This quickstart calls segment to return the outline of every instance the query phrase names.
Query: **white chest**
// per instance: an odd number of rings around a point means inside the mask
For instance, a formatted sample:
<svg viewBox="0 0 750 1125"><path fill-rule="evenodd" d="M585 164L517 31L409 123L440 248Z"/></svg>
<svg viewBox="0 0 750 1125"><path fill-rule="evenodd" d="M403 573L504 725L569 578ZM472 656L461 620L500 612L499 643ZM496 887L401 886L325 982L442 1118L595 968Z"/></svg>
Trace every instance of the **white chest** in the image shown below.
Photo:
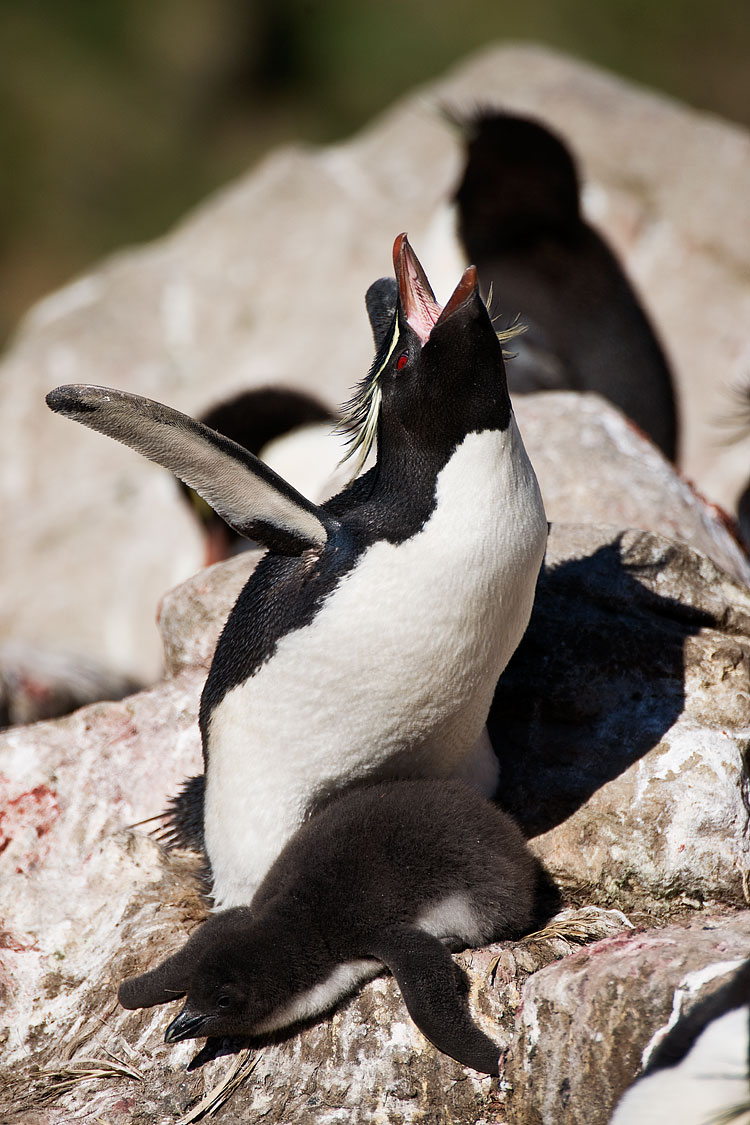
<svg viewBox="0 0 750 1125"><path fill-rule="evenodd" d="M369 549L324 604L312 624L282 638L272 659L249 680L230 691L211 717L205 836L222 906L247 900L247 880L258 881L299 823L310 800L321 787L368 775L451 774L458 771L481 734L496 681L527 625L546 538L546 521L536 481L513 420L507 433L469 434L438 477L436 509L422 530L400 546L380 541Z"/></svg>

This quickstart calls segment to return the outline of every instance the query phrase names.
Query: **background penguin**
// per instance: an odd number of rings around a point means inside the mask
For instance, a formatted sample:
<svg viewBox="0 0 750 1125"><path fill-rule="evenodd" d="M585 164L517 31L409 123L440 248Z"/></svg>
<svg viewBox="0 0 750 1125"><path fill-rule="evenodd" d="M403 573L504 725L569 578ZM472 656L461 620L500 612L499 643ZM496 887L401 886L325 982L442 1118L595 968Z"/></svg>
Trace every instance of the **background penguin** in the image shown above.
<svg viewBox="0 0 750 1125"><path fill-rule="evenodd" d="M201 700L200 719L206 769L204 833L217 907L246 904L291 835L320 800L353 782L403 776L462 775L489 794L495 789L498 765L483 729L497 680L526 628L546 541L547 525L538 484L517 429L507 390L501 346L478 291L474 268L468 268L445 308L441 309L404 234L393 247L399 301L370 372L345 412L352 452L362 463L377 432L377 464L322 507L309 502L245 450L213 431L159 404L104 388L62 387L47 396L51 408L115 437L174 471L240 532L271 547L244 587L221 635Z"/></svg>
<svg viewBox="0 0 750 1125"><path fill-rule="evenodd" d="M746 550L750 554L750 479L739 495L736 506L736 512L740 539ZM740 429L736 440L746 440L750 435L750 382L739 390L740 418Z"/></svg>
<svg viewBox="0 0 750 1125"><path fill-rule="evenodd" d="M185 1007L166 1029L166 1043L205 1036L262 1036L319 1016L386 965L394 974L408 1010L418 1028L441 1050L477 1071L498 1074L498 1048L470 1019L462 975L446 949L483 945L500 938L520 936L532 919L538 867L514 821L463 783L430 779L391 782L349 791L334 798L295 834L274 864L249 905L214 914L192 936L184 948L149 973L124 981L118 995L125 1008L149 1007L187 995Z"/></svg>
<svg viewBox="0 0 750 1125"><path fill-rule="evenodd" d="M737 516L740 538L746 550L750 554L750 484L748 484L740 495L737 505Z"/></svg>
<svg viewBox="0 0 750 1125"><path fill-rule="evenodd" d="M269 444L283 435L309 427L322 428L328 433L336 421L331 411L315 398L291 388L266 387L243 391L215 405L199 416L202 423L236 442L269 464L269 458L263 453ZM181 489L201 527L206 543L205 566L212 565L252 545L219 517L197 492L181 482ZM315 492L315 486L304 489L309 496ZM301 488L303 483L291 480Z"/></svg>
<svg viewBox="0 0 750 1125"><path fill-rule="evenodd" d="M0 642L0 730L8 726L31 723L65 715L87 704L104 700L119 700L144 688L143 684L79 653L14 642Z"/></svg>
<svg viewBox="0 0 750 1125"><path fill-rule="evenodd" d="M613 1125L704 1125L708 1122L747 1121L750 1110L750 961L745 961L725 985L699 1003L670 1029L654 1050L643 1074L623 1096L611 1120Z"/></svg>
<svg viewBox="0 0 750 1125"><path fill-rule="evenodd" d="M579 177L574 160L562 140L537 121L485 109L462 125L468 137L466 166L457 192L458 232L469 260L476 264L483 292L492 294L492 306L511 318L517 316L528 330L516 342L517 357L509 367L510 391L569 390L598 392L625 413L674 461L677 453L677 424L672 378L663 351L641 305L611 249L581 215Z"/></svg>
<svg viewBox="0 0 750 1125"><path fill-rule="evenodd" d="M262 460L312 500L323 501L346 484L339 464L343 450L331 438L331 433L339 418L317 399L293 388L269 386L241 392L201 413L199 421L240 445ZM254 545L218 516L196 491L180 481L181 489L201 527L206 543L205 565L209 566ZM371 286L366 297L366 305L377 352L395 314L398 292L396 280L383 278Z"/></svg>

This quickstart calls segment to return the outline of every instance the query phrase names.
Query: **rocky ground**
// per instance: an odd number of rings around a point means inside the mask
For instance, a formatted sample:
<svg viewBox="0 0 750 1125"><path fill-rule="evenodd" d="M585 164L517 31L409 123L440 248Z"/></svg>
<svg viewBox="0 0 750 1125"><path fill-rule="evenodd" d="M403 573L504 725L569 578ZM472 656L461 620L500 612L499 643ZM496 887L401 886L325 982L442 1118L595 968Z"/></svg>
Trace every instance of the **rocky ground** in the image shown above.
<svg viewBox="0 0 750 1125"><path fill-rule="evenodd" d="M477 1020L504 1048L501 1080L480 1077L435 1051L412 1026L391 978L379 977L330 1017L296 1035L186 1070L197 1044L163 1045L168 1010L126 1012L116 1005L117 983L176 949L205 914L193 856L165 852L148 830L184 777L201 770L196 706L217 631L258 555L250 553L194 576L162 598L158 616L167 677L147 691L0 735L0 991L5 1009L0 1120L19 1125L145 1122L374 1122L602 1125L670 1019L715 989L750 951L747 759L750 745L750 567L722 518L615 410L594 398L547 394L515 404L553 525L532 622L497 691L489 726L503 768L499 800L516 814L561 892L565 907L536 935L463 955ZM454 283L441 204L456 174L456 141L434 108L437 98L466 103L494 98L547 115L579 148L590 177L589 207L615 241L652 306L677 365L685 424L684 461L714 499L729 501L740 478L736 450L711 446L722 393L747 366L750 230L737 193L749 175L746 135L542 51L508 47L489 52L402 105L349 145L327 151L278 153L157 246L123 256L43 304L29 319L1 371L3 400L15 419L0 465L13 535L3 536L3 631L38 642L67 640L141 678L157 675L156 645L146 640L153 608L166 590L198 568L200 546L167 476L105 440L44 413L43 391L61 381L104 382L154 395L191 411L236 385L286 379L338 400L368 363L369 339L360 299L369 280L387 270L391 237L407 227L430 275L445 267L446 289ZM277 328L292 309L295 332Z"/></svg>

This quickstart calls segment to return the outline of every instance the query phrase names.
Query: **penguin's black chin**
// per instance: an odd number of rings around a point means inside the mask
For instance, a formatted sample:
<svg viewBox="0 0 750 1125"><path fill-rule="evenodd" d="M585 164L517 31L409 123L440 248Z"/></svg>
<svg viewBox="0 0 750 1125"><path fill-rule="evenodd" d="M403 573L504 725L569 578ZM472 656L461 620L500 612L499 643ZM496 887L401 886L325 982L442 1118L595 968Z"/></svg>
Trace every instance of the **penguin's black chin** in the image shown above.
<svg viewBox="0 0 750 1125"><path fill-rule="evenodd" d="M395 239L393 251L394 270L398 284L400 305L407 322L424 347L433 329L454 314L477 290L477 274L474 265L467 268L446 305L442 307L437 301L424 271L409 243L406 234L402 233Z"/></svg>

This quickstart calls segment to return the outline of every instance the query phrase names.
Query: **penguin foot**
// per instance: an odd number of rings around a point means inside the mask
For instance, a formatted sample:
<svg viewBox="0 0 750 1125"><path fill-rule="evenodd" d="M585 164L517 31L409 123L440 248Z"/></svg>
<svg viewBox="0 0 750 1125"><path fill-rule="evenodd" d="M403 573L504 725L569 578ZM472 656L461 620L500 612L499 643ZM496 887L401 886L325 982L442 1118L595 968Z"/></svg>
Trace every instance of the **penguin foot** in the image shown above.
<svg viewBox="0 0 750 1125"><path fill-rule="evenodd" d="M190 1061L185 1069L189 1072L195 1070L217 1058L232 1054L236 1054L246 1046L247 1042L245 1038L236 1036L213 1036L207 1038L203 1046Z"/></svg>

